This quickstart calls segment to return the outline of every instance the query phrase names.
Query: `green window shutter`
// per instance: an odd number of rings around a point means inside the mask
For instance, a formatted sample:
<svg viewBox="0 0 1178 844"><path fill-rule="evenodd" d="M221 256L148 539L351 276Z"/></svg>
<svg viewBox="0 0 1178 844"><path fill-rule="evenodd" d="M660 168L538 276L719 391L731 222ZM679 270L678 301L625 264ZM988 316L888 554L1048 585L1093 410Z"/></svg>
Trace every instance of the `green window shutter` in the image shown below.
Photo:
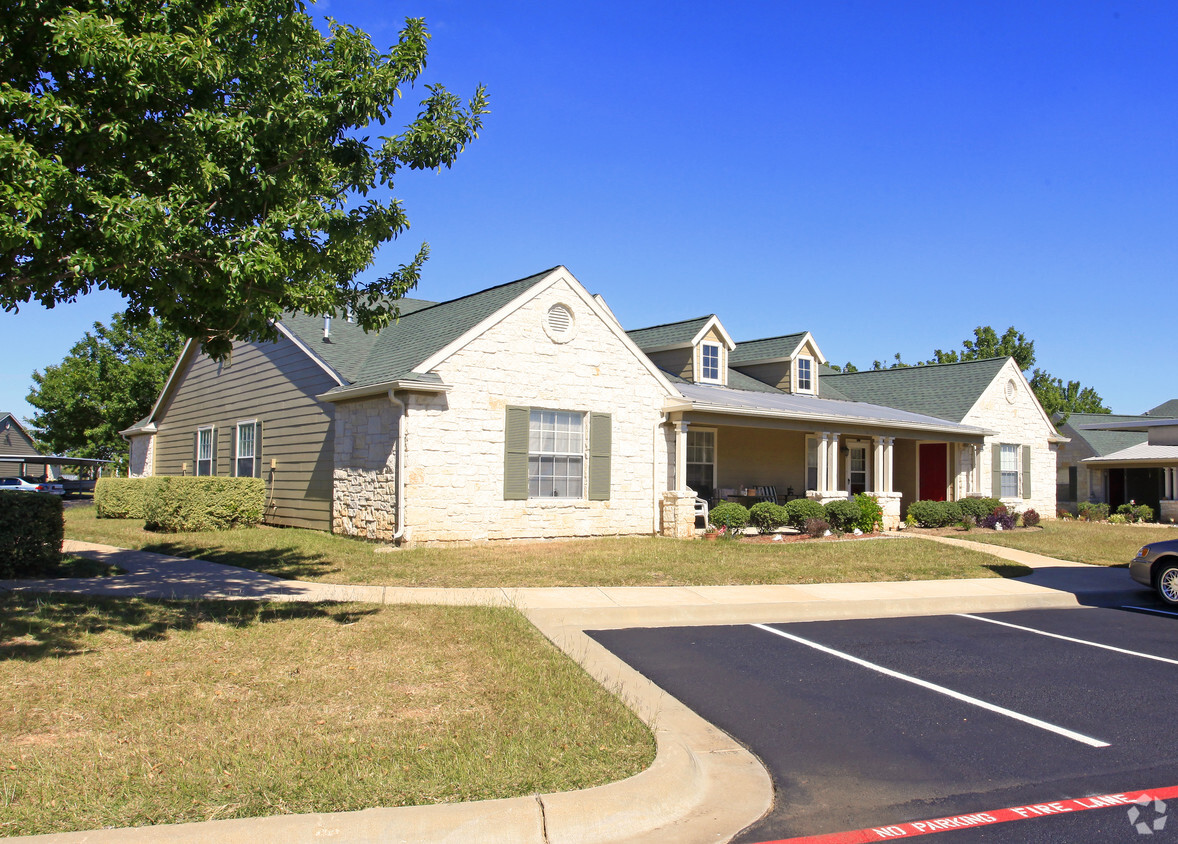
<svg viewBox="0 0 1178 844"><path fill-rule="evenodd" d="M991 497L998 498L1001 496L1001 444L992 444L992 490Z"/></svg>
<svg viewBox="0 0 1178 844"><path fill-rule="evenodd" d="M609 500L611 483L612 439L612 420L610 414L600 413L590 413L590 446L589 487L588 496L589 500Z"/></svg>
<svg viewBox="0 0 1178 844"><path fill-rule="evenodd" d="M506 407L505 428L504 500L526 500L528 496L528 468L530 409L523 407Z"/></svg>
<svg viewBox="0 0 1178 844"><path fill-rule="evenodd" d="M1022 448L1022 478L1023 482L1022 497L1028 500L1032 495L1032 472L1031 447L1025 444Z"/></svg>
<svg viewBox="0 0 1178 844"><path fill-rule="evenodd" d="M211 434L211 447L210 476L217 476L218 438L218 430L214 427Z"/></svg>
<svg viewBox="0 0 1178 844"><path fill-rule="evenodd" d="M198 469L200 432L198 431L194 432L194 444L192 468L192 475L196 476L199 474Z"/></svg>
<svg viewBox="0 0 1178 844"><path fill-rule="evenodd" d="M1078 467L1071 465L1068 469L1068 501L1077 501L1078 491Z"/></svg>

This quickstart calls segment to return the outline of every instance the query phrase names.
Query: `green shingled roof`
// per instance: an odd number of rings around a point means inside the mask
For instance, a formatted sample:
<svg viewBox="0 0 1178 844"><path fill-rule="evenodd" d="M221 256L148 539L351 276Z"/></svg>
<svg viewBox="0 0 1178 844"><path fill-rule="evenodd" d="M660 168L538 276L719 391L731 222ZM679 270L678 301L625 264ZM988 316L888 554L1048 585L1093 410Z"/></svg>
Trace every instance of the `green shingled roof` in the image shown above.
<svg viewBox="0 0 1178 844"><path fill-rule="evenodd" d="M1145 422L1152 418L1133 415L1094 414L1071 413L1060 429L1060 433L1064 436L1086 442L1093 451L1095 456L1105 456L1146 442L1148 434L1144 432L1124 431L1080 430L1079 425L1140 421Z"/></svg>
<svg viewBox="0 0 1178 844"><path fill-rule="evenodd" d="M415 370L421 363L548 276L556 266L540 273L447 302L432 303L421 300L401 300L401 318L380 332L365 334L357 325L341 320L332 320L330 343L323 340L323 318L289 314L283 318L282 324L340 374L351 387L374 385L400 379L429 380Z"/></svg>
<svg viewBox="0 0 1178 844"><path fill-rule="evenodd" d="M746 375L734 369L728 368L728 377L727 388L756 392L784 394L778 388ZM671 382L679 384L689 384L693 382L665 370L659 371Z"/></svg>
<svg viewBox="0 0 1178 844"><path fill-rule="evenodd" d="M735 348L729 355L729 364L736 365L758 360L785 359L792 358L806 335L806 331L794 334L756 340L738 342Z"/></svg>
<svg viewBox="0 0 1178 844"><path fill-rule="evenodd" d="M1156 418L1178 418L1178 399L1172 399L1146 412L1145 415Z"/></svg>
<svg viewBox="0 0 1178 844"><path fill-rule="evenodd" d="M820 376L820 391L832 388L851 400L886 406L957 422L961 422L983 392L992 382L1008 358L991 358L975 361L845 373L823 372Z"/></svg>
<svg viewBox="0 0 1178 844"><path fill-rule="evenodd" d="M626 332L631 340L641 349L645 350L671 346L679 346L689 344L704 326L715 315L710 314L698 318L633 330Z"/></svg>

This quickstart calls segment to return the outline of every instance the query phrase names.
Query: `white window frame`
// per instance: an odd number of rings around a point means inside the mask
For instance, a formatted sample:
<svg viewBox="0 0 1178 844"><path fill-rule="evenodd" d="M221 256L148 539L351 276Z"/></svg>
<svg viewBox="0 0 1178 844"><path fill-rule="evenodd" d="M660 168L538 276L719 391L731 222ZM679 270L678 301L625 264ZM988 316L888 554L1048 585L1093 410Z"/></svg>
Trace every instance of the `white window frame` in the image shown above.
<svg viewBox="0 0 1178 844"><path fill-rule="evenodd" d="M700 374L699 381L709 383L722 383L724 366L723 347L719 342L705 341L699 344ZM715 355L715 375L707 375L707 369L705 352L714 350Z"/></svg>
<svg viewBox="0 0 1178 844"><path fill-rule="evenodd" d="M1021 449L1019 445L1002 443L999 450L1000 454L1000 488L998 494L998 498L1018 498L1020 494L1021 478ZM1013 474L1013 492L1007 492L1008 478ZM1008 461L1008 455L1013 455L1012 460Z"/></svg>
<svg viewBox="0 0 1178 844"><path fill-rule="evenodd" d="M691 439L693 434L711 436L711 473L710 486L714 497L718 497L717 480L718 476L717 461L717 448L718 436L716 428L697 427L691 426L686 433L687 443L684 454L685 466L684 478L689 478L691 465L702 466L708 465L705 461L691 461ZM687 479L687 485L693 489L690 479ZM697 494L701 491L696 489Z"/></svg>
<svg viewBox="0 0 1178 844"><path fill-rule="evenodd" d="M528 498L538 500L579 500L586 498L587 436L587 416L586 412L536 408L532 408L529 413ZM568 421L578 420L577 442L571 441L572 430L560 430L561 419ZM570 470L573 465L579 468L579 479L575 480ZM546 416L552 416L552 429L545 429ZM546 447L544 440L550 433L552 442L551 447ZM558 482L564 490L563 494L556 494ZM557 471L563 462L563 474ZM545 486L552 492L544 494ZM564 434L564 442L559 442Z"/></svg>
<svg viewBox="0 0 1178 844"><path fill-rule="evenodd" d="M234 447L234 474L238 477L252 477L256 476L258 464L258 427L256 418L251 420L241 421L236 424ZM243 429L252 429L251 444L251 455L243 455L241 448L242 442L241 438ZM240 473L241 463L244 459L250 459L250 470L248 474Z"/></svg>
<svg viewBox="0 0 1178 844"><path fill-rule="evenodd" d="M215 445L215 426L202 426L197 429L197 446L195 458L194 474L198 476L211 476L215 457L214 451ZM205 444L205 436L207 432L208 457L201 457ZM201 472L201 463L207 464L207 471Z"/></svg>
<svg viewBox="0 0 1178 844"><path fill-rule="evenodd" d="M808 393L816 393L816 387L817 373L813 357L802 355L796 358L794 367L795 377L795 392ZM802 387L802 363L805 362L808 372L806 386Z"/></svg>

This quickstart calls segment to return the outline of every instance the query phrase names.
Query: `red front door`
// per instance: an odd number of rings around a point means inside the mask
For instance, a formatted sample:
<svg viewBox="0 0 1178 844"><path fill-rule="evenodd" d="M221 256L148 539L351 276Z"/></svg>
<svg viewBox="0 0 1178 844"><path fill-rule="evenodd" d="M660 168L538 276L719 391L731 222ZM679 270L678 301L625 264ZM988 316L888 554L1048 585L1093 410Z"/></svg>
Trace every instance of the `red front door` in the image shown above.
<svg viewBox="0 0 1178 844"><path fill-rule="evenodd" d="M948 483L948 445L944 443L919 444L919 500L945 501Z"/></svg>

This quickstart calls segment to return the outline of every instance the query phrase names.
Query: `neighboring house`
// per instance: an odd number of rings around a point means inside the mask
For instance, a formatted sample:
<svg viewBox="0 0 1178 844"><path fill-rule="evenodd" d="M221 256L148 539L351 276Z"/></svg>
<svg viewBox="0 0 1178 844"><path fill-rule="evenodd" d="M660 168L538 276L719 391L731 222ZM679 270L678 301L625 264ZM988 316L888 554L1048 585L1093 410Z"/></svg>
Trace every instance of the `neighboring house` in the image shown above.
<svg viewBox="0 0 1178 844"><path fill-rule="evenodd" d="M1059 481L1060 506L1074 512L1080 502L1108 503L1112 509L1129 502L1148 504L1163 522L1178 519L1178 405L1178 400L1171 400L1139 416L1104 414L1071 414L1059 428L1071 440L1060 452Z"/></svg>
<svg viewBox="0 0 1178 844"><path fill-rule="evenodd" d="M866 490L880 497L890 526L915 497L952 498L995 493L1020 510L1033 507L1049 518L1055 514L1055 433L1016 366L1008 359L906 370L838 375L824 369L825 358L808 332L736 344L715 315L625 332L601 298L592 295L562 266L448 302L400 301L401 318L379 334L366 334L346 319L284 316L275 343L235 343L229 362L214 364L192 342L185 348L151 414L124 433L131 442L132 474L245 474L267 479L269 523L311 527L383 541L441 542L661 533L686 537L694 532L694 498L743 497L804 495L825 502Z"/></svg>
<svg viewBox="0 0 1178 844"><path fill-rule="evenodd" d="M22 458L27 457L40 457L40 453L36 448L35 443L15 416L7 412L0 412L0 477L14 477L29 474L28 469ZM43 474L44 467L39 465L35 473L39 476Z"/></svg>

